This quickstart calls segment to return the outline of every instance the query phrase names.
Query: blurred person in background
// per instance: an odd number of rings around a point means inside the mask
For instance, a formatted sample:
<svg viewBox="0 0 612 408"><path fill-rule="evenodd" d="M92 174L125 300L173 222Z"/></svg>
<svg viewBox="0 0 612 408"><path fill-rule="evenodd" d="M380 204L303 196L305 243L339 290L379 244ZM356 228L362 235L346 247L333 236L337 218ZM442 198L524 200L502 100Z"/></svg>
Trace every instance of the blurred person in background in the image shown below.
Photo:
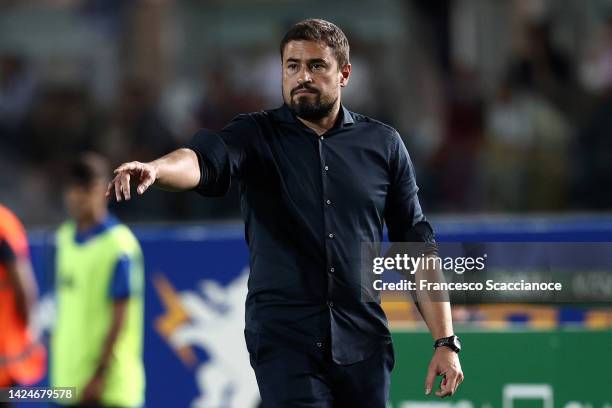
<svg viewBox="0 0 612 408"><path fill-rule="evenodd" d="M122 162L128 157L138 156L152 159L178 146L158 109L158 96L154 86L145 79L134 76L126 76L121 80L117 96L99 135L93 142L93 150L100 152L104 157L112 158L114 164ZM138 220L142 214L150 213L161 214L177 214L175 205L176 201L170 197L159 194L158 199L151 202L134 202L132 206L111 207L115 214L122 219Z"/></svg>
<svg viewBox="0 0 612 408"><path fill-rule="evenodd" d="M521 31L521 46L516 49L511 57L509 72L512 81L522 88L526 89L548 100L553 106L564 114L570 116L576 112L577 82L575 78L575 70L572 59L559 47L554 43L552 33L554 24L550 21L526 21Z"/></svg>
<svg viewBox="0 0 612 408"><path fill-rule="evenodd" d="M26 154L30 166L53 172L59 171L68 160L79 152L92 148L98 134L97 130L99 122L97 109L93 99L85 84L78 82L62 81L47 82L41 85L32 102L31 108L26 116L19 140L20 150Z"/></svg>
<svg viewBox="0 0 612 408"><path fill-rule="evenodd" d="M129 229L109 214L104 194L109 167L103 157L93 153L87 153L79 156L70 166L64 192L65 205L71 218L59 227L56 236L56 295L57 309L56 322L51 341L51 384L57 387L76 387L79 407L139 407L143 405L145 381L142 357L143 327L143 288L144 282L143 259L139 243Z"/></svg>
<svg viewBox="0 0 612 408"><path fill-rule="evenodd" d="M433 229L421 211L412 162L398 132L385 124L348 110L340 103L341 89L347 85L351 71L348 39L338 27L328 21L311 19L294 24L281 41L282 94L285 104L276 109L241 115L219 132L204 130L197 133L188 148L180 149L150 163L126 162L115 170L115 179L108 186L107 195L115 194L117 201L131 198L130 180L136 180L138 195L152 185L172 191L194 190L207 197L226 195L233 175L239 180L246 237L251 254L249 284L246 306L246 342L264 406L269 408L295 406L382 408L386 406L395 356L385 314L379 302L362 302L359 254L361 242L381 242L384 222L388 226L390 242L422 242L435 253ZM463 378L458 356L460 345L453 331L449 302L424 301L419 308L436 342L425 382L425 394L431 394L436 376L443 376L437 395L441 397L453 395Z"/></svg>
<svg viewBox="0 0 612 408"><path fill-rule="evenodd" d="M554 41L554 21L547 19L536 19L532 17L523 22L520 31L520 46L515 49L505 73L497 97L489 107L488 150L485 154L491 153L484 165L485 173L494 178L499 175L499 181L489 180L488 185L497 184L493 189L499 191L503 181L508 181L509 190L500 194L506 196L509 201L507 207L503 205L491 209L540 211L563 209L567 204L570 185L569 170L570 163L569 150L571 127L581 113L582 95L576 80L574 62L567 52ZM509 198L515 192L520 197ZM493 199L501 197L494 193Z"/></svg>
<svg viewBox="0 0 612 408"><path fill-rule="evenodd" d="M36 303L38 290L30 261L28 244L25 230L19 220L9 209L0 204L0 387L9 387L19 385L32 385L40 381L46 372L46 353L44 347L34 338L28 327L32 320L33 313ZM0 402L0 407L9 405Z"/></svg>
<svg viewBox="0 0 612 408"><path fill-rule="evenodd" d="M204 127L216 130L221 130L235 115L235 108L240 105L242 99L233 90L228 75L229 69L225 67L224 68L211 70L205 74L206 78L205 80L206 88L195 109L195 118L199 128Z"/></svg>
<svg viewBox="0 0 612 408"><path fill-rule="evenodd" d="M107 157L111 157L118 162L122 162L130 155L136 155L145 157L154 158L176 146L172 135L158 109L158 96L153 86L147 80L127 75L120 83L118 94L104 130L100 136L95 139L93 143L95 150L99 151Z"/></svg>
<svg viewBox="0 0 612 408"><path fill-rule="evenodd" d="M475 161L482 147L483 133L484 102L477 72L467 66L457 63L452 70L448 88L445 124L445 137L432 158L431 166L433 179L432 188L437 195L438 205L445 206L447 211L462 211L479 209L478 195L476 194L478 171Z"/></svg>
<svg viewBox="0 0 612 408"><path fill-rule="evenodd" d="M3 146L15 148L17 141L17 133L28 110L34 96L35 86L35 81L25 57L19 53L4 53L0 55L0 133L4 136L0 138L0 142Z"/></svg>
<svg viewBox="0 0 612 408"><path fill-rule="evenodd" d="M481 170L488 209L498 211L542 210L559 208L566 202L569 189L569 176L570 162L569 158L570 126L566 119L557 108L541 95L518 85L509 78L501 81L493 101L489 106L486 118L486 135L479 165Z"/></svg>
<svg viewBox="0 0 612 408"><path fill-rule="evenodd" d="M575 158L572 162L573 189L572 194L573 204L578 208L591 208L599 210L609 210L612 206L612 189L601 187L612 185L612 173L611 169L612 155L612 12L595 34L588 47L588 53L582 66L582 80L585 86L592 94L595 103L584 121L577 130L572 148Z"/></svg>

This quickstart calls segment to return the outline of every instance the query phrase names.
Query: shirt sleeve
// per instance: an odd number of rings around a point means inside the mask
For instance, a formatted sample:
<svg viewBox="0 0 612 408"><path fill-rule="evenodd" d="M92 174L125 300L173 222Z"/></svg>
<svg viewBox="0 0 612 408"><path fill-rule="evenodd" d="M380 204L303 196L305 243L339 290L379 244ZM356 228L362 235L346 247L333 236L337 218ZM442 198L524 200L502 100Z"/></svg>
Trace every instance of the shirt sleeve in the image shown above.
<svg viewBox="0 0 612 408"><path fill-rule="evenodd" d="M256 125L247 113L236 117L224 128L219 132L202 129L195 134L187 147L194 151L197 156L201 174L199 184L194 190L201 194L210 197L225 195L229 190L232 176L239 176L244 163L248 146L256 131Z"/></svg>
<svg viewBox="0 0 612 408"><path fill-rule="evenodd" d="M0 263L7 263L15 260L16 256L15 253L7 241L6 239L0 238Z"/></svg>
<svg viewBox="0 0 612 408"><path fill-rule="evenodd" d="M131 281L131 263L130 258L126 255L122 255L118 260L115 266L109 290L109 295L111 299L116 300L125 299L131 296L132 292Z"/></svg>
<svg viewBox="0 0 612 408"><path fill-rule="evenodd" d="M432 228L423 213L418 198L418 189L413 165L406 148L399 134L395 132L391 148L389 167L391 174L391 181L388 193L385 211L385 220L387 225L389 240L393 242L412 242L427 243L430 252L436 251L435 238Z"/></svg>

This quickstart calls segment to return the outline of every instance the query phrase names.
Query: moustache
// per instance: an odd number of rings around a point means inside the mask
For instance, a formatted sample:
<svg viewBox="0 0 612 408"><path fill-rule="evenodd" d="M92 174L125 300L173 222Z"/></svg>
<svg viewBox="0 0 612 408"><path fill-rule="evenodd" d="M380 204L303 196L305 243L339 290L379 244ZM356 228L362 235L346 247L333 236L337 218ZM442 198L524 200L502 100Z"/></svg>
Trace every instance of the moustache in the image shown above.
<svg viewBox="0 0 612 408"><path fill-rule="evenodd" d="M300 85L292 90L291 93L292 96L297 92L301 90L306 90L317 93L318 95L319 91L317 89L308 85Z"/></svg>

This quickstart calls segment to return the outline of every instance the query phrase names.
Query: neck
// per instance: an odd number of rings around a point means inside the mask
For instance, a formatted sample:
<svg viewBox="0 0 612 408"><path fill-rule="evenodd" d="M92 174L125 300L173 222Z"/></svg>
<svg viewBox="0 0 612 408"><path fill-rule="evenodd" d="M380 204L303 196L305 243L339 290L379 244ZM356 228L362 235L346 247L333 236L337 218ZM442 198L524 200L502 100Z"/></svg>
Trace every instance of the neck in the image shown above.
<svg viewBox="0 0 612 408"><path fill-rule="evenodd" d="M314 131L319 136L323 134L333 127L338 117L340 109L340 100L338 99L334 105L332 109L328 115L320 119L316 120L308 120L298 117L298 119L308 127Z"/></svg>
<svg viewBox="0 0 612 408"><path fill-rule="evenodd" d="M77 230L80 232L86 231L99 224L102 223L109 213L105 207L104 209L94 210L90 213L83 216L77 220Z"/></svg>

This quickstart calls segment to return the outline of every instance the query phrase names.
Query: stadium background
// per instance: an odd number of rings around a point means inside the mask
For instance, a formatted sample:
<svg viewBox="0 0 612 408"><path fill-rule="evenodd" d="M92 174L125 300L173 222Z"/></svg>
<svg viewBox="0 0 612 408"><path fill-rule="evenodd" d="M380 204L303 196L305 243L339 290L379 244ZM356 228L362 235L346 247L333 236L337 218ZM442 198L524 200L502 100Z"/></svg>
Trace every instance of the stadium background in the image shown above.
<svg viewBox="0 0 612 408"><path fill-rule="evenodd" d="M612 188L612 2L607 0L577 0L333 1L245 1L0 0L0 201L15 211L29 227L35 270L45 293L50 288L49 235L62 219L61 177L66 160L85 148L103 152L114 165L129 159L148 160L186 142L197 127L219 129L237 113L275 106L280 103L279 39L290 24L305 17L321 17L336 22L350 38L353 74L343 100L349 108L390 123L399 130L415 161L422 203L441 239L499 241L610 241ZM144 248L147 265L146 358L148 381L147 406L218 406L206 399L217 393L220 399L249 398L249 371L222 348L243 347L239 318L241 274L247 261L234 189L226 199L204 200L193 194L148 193L146 198L111 206L116 214L135 228ZM387 304L396 343L397 360L392 392L392 407L502 407L503 394L532 393L531 399L513 401L513 406L546 406L542 399L557 407L611 407L612 321L609 304L573 305L478 305L456 310L457 331L467 343L462 359L467 378L456 397L445 405L426 404L421 392L431 341L408 304ZM173 335L192 323L198 333L189 345L179 344ZM49 308L41 308L41 326L48 327Z"/></svg>

